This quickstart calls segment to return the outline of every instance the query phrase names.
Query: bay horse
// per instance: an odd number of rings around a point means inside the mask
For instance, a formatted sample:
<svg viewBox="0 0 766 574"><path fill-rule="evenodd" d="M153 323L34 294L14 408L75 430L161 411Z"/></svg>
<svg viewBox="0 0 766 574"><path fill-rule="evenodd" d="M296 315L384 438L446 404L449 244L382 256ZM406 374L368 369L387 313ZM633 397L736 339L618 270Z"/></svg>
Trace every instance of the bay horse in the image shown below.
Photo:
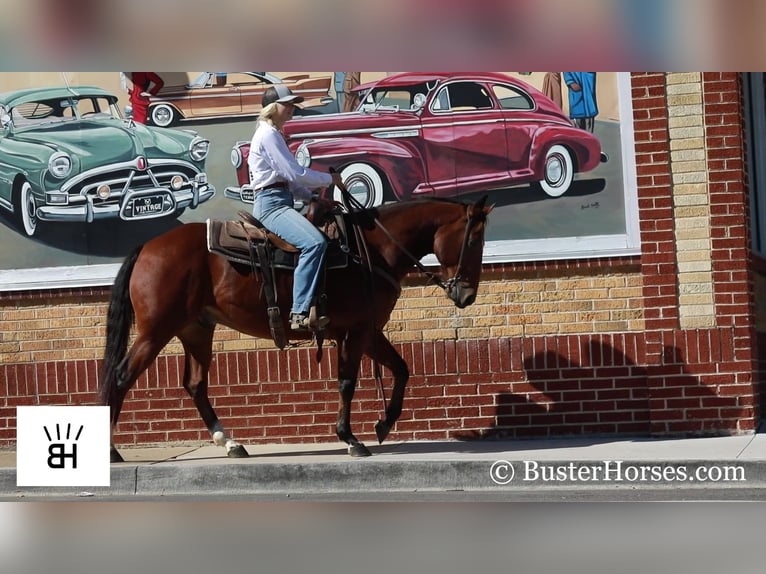
<svg viewBox="0 0 766 574"><path fill-rule="evenodd" d="M216 324L222 324L249 336L271 339L266 300L262 295L261 274L208 251L205 223L187 223L162 234L137 247L122 263L112 288L107 318L103 374L100 380L99 402L110 407L112 436L128 391L174 336L180 340L184 351L183 384L217 446L224 447L229 458L248 457L247 449L227 435L208 398L208 373L213 357L213 341ZM459 309L475 302L480 279L487 216L492 209L483 198L472 204L434 198L387 204L376 209L344 214L348 230L355 221L368 221L359 227L367 245L366 255L370 264L353 263L346 267L326 271L326 315L331 319L323 335L336 342L339 401L336 434L347 445L350 456L370 456L370 450L351 433L350 412L363 354L390 370L394 382L384 419L377 422L375 428L378 441L383 442L401 413L406 383L409 377L409 367L382 332L400 295L402 279L416 267L427 272ZM277 298L286 326L292 298L292 271L276 271ZM437 257L444 280L424 269L419 260L430 253ZM112 440L110 457L112 462L123 461ZM312 333L293 333L294 340L311 339ZM133 324L136 339L128 346Z"/></svg>

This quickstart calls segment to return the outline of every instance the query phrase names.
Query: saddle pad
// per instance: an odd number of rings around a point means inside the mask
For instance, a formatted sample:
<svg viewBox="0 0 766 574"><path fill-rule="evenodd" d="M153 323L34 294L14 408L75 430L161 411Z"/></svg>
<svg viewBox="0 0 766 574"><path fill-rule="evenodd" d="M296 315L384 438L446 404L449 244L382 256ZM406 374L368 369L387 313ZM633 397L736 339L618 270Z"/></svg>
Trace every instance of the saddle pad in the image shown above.
<svg viewBox="0 0 766 574"><path fill-rule="evenodd" d="M206 219L208 252L222 256L231 261L247 265L252 265L249 244L250 240L239 221L229 221ZM340 249L340 245L334 241L329 241L326 256L326 269L345 268L349 263L349 255ZM281 269L294 270L297 263L298 255L272 247L273 267ZM255 265L260 266L258 261Z"/></svg>

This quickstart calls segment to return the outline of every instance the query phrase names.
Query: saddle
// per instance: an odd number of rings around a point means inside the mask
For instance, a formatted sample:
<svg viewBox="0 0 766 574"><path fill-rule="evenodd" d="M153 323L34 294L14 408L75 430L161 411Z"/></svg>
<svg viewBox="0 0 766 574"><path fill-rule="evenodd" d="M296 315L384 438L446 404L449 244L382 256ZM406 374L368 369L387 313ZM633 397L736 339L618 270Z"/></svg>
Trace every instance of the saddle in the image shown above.
<svg viewBox="0 0 766 574"><path fill-rule="evenodd" d="M219 255L231 261L247 265L254 265L257 269L261 267L261 261L257 259L253 261L251 255L251 245L266 244L272 252L272 257L269 262L270 266L276 269L294 270L300 250L268 229L247 211L239 211L240 220L206 220L208 251ZM349 251L343 218L339 215L318 228L328 237L328 246L325 258L325 269L343 268L349 265Z"/></svg>
<svg viewBox="0 0 766 574"><path fill-rule="evenodd" d="M287 345L288 340L277 302L275 276L275 269L293 271L296 267L300 250L271 231L247 211L239 211L240 221L207 219L206 223L208 251L224 257L230 261L251 266L253 273L261 273L263 281L263 291L266 297L269 322L273 340L281 350ZM328 247L326 252L324 269L335 269L349 266L350 259L344 220L341 214L330 214L323 218L318 227L328 238ZM324 294L324 281L321 281L316 299L320 302L320 311L326 298ZM317 313L317 309L312 306L312 313Z"/></svg>

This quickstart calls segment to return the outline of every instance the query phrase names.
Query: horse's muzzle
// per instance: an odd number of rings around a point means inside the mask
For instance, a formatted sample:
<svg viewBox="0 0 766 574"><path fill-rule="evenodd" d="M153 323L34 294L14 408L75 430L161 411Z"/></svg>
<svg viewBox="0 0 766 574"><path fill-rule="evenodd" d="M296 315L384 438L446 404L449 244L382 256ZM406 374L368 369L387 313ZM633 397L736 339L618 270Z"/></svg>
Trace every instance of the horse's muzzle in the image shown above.
<svg viewBox="0 0 766 574"><path fill-rule="evenodd" d="M462 309L474 303L476 299L477 292L476 288L471 287L467 284L455 283L448 290L447 295L454 303L458 308Z"/></svg>

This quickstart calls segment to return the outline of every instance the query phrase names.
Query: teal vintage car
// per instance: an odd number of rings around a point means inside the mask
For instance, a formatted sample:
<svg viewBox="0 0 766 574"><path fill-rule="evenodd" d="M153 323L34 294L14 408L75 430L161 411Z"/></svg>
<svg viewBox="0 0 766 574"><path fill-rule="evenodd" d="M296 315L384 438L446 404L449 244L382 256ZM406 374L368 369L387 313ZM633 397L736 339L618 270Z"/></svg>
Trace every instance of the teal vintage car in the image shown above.
<svg viewBox="0 0 766 574"><path fill-rule="evenodd" d="M211 143L192 131L148 127L123 117L119 109L116 96L101 88L90 86L73 86L25 89L0 94L0 211L6 211L20 231L31 238L45 222L91 222L101 219L136 221L168 216L179 216L186 208L194 208L213 197L216 190L208 181L204 166Z"/></svg>

